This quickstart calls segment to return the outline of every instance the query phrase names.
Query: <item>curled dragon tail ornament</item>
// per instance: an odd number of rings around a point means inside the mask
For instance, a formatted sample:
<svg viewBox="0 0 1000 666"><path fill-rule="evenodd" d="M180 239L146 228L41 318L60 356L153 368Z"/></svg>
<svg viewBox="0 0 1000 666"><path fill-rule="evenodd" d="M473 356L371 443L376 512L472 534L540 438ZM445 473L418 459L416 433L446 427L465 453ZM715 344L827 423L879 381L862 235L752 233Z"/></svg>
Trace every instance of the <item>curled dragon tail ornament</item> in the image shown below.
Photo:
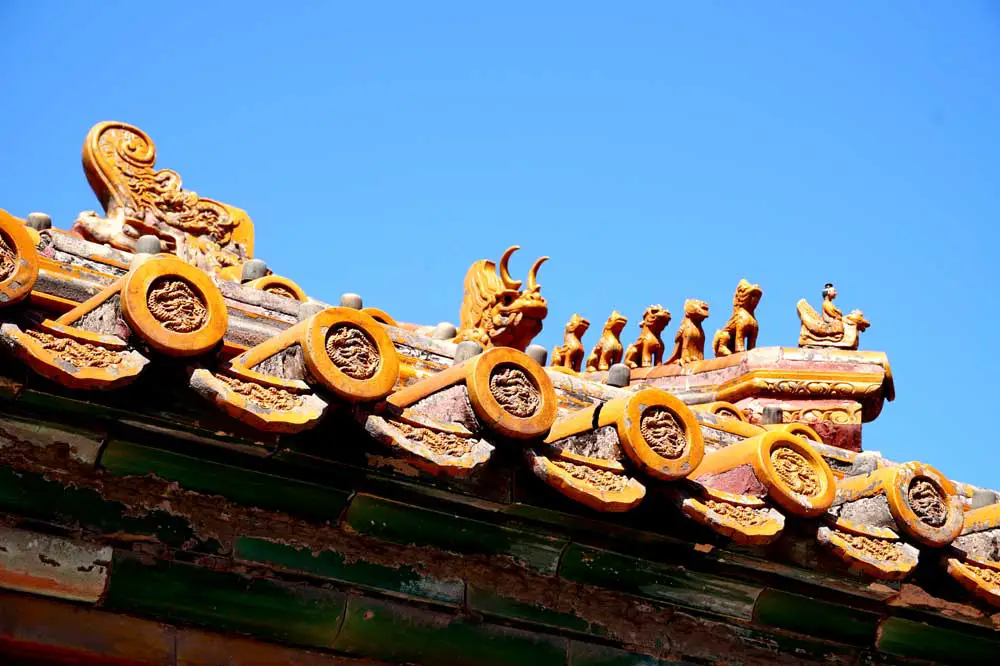
<svg viewBox="0 0 1000 666"><path fill-rule="evenodd" d="M520 246L512 246L503 253L498 266L491 260L481 260L474 263L466 274L464 285L464 297L460 313L460 327L455 342L474 341L486 348L503 346L524 350L541 330L547 311L547 302L540 293L540 287L537 282L537 270L549 258L545 256L538 259L529 271L522 290L522 281L513 279L508 270L509 258Z"/></svg>

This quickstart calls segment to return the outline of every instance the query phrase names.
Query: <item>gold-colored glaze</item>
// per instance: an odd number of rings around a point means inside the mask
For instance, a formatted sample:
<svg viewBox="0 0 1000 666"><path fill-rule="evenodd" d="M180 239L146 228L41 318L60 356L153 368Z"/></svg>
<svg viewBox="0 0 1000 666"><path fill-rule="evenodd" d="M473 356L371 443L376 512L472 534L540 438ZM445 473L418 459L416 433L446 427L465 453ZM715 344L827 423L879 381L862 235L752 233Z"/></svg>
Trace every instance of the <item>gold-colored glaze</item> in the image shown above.
<svg viewBox="0 0 1000 666"><path fill-rule="evenodd" d="M200 355L216 347L222 340L228 325L228 311L220 290L205 272L170 255L158 255L144 262L124 277L121 292L121 305L123 317L133 331L159 352L172 356L183 357Z"/></svg>
<svg viewBox="0 0 1000 666"><path fill-rule="evenodd" d="M494 450L492 445L473 436L467 431L461 432L456 429L455 424L436 422L428 417L418 419L404 413L392 418L369 414L366 420L366 430L375 438L404 455L407 462L417 468L432 474L453 477L467 476L489 461Z"/></svg>
<svg viewBox="0 0 1000 666"><path fill-rule="evenodd" d="M548 434L555 420L557 408L555 389L545 369L523 352L511 348L495 347L456 365L400 389L387 398L387 402L398 409L408 408L432 394L455 385L464 384L467 389L470 403L477 417L491 430L503 436L515 439L528 439L541 438Z"/></svg>
<svg viewBox="0 0 1000 666"><path fill-rule="evenodd" d="M976 596L996 607L1000 607L1000 563L968 557L963 560L952 557L947 559L947 570L948 574Z"/></svg>
<svg viewBox="0 0 1000 666"><path fill-rule="evenodd" d="M694 299L685 300L684 309L685 315L678 329L675 339L675 345L672 353L664 364L677 363L681 365L704 360L705 334L703 328L703 322L709 315L709 307L706 302Z"/></svg>
<svg viewBox="0 0 1000 666"><path fill-rule="evenodd" d="M645 311L640 326L641 332L637 340L628 347L624 355L624 363L631 368L656 366L662 362L664 347L661 337L662 332L671 320L671 313L659 305L650 305Z"/></svg>
<svg viewBox="0 0 1000 666"><path fill-rule="evenodd" d="M244 286L250 287L302 302L309 300L306 294L293 280L272 274L244 283Z"/></svg>
<svg viewBox="0 0 1000 666"><path fill-rule="evenodd" d="M625 475L623 470L613 470L605 466L591 465L584 462L563 457L551 458L529 448L525 450L525 456L530 467L537 477L562 494L595 510L605 512L622 512L630 510L639 504L645 495L646 489L644 485L635 479Z"/></svg>
<svg viewBox="0 0 1000 666"><path fill-rule="evenodd" d="M105 209L107 217L102 218L91 212L80 213L72 228L86 239L133 252L140 235L149 234L159 237L169 252L210 273L241 264L253 256L253 224L243 210L183 190L180 175L168 169L155 170L156 151L152 140L139 128L120 122L109 121L96 124L86 136L83 151L84 170L90 185Z"/></svg>
<svg viewBox="0 0 1000 666"><path fill-rule="evenodd" d="M769 497L787 511L803 517L814 517L826 511L833 502L836 491L835 479L828 465L819 453L805 440L785 432L775 431L765 431L742 441L706 454L701 463L689 477L695 480L720 474L750 464L756 477L767 490ZM746 425L733 421L725 425Z"/></svg>
<svg viewBox="0 0 1000 666"><path fill-rule="evenodd" d="M505 251L500 261L499 268L490 260L480 260L472 265L466 275L464 286L464 297L461 309L459 330L454 342L475 341L485 348L494 347L510 347L523 351L542 329L544 319L547 314L547 304L536 281L538 268L548 257L540 257L529 271L525 288L521 290L521 281L512 279L508 270L508 259L520 246L513 246Z"/></svg>
<svg viewBox="0 0 1000 666"><path fill-rule="evenodd" d="M614 310L606 322L601 336L588 357L586 367L588 372L609 370L610 366L621 361L624 349L620 339L620 335L628 319Z"/></svg>
<svg viewBox="0 0 1000 666"><path fill-rule="evenodd" d="M713 339L713 351L717 357L746 351L755 348L758 335L758 323L754 315L757 306L763 293L759 285L749 283L746 279L741 279L734 294L733 305L733 314L723 328L717 331Z"/></svg>
<svg viewBox="0 0 1000 666"><path fill-rule="evenodd" d="M695 405L691 405L691 410L710 413L722 419L730 419L742 422L747 423L748 419L741 409L732 403L723 401L714 401L712 402Z"/></svg>
<svg viewBox="0 0 1000 666"><path fill-rule="evenodd" d="M553 348L551 366L565 368L577 372L581 370L585 352L581 339L590 326L590 322L574 312L565 328L563 345Z"/></svg>
<svg viewBox="0 0 1000 666"><path fill-rule="evenodd" d="M885 495L892 516L899 528L921 544L932 547L942 547L951 543L962 531L964 518L960 499L952 482L931 466L915 462L882 468L867 474L840 479L837 484L837 504L878 495Z"/></svg>
<svg viewBox="0 0 1000 666"><path fill-rule="evenodd" d="M831 284L824 291L824 299L821 313L817 313L804 298L798 301L797 310L801 323L799 342L799 347L831 347L856 350L859 345L860 334L869 327L870 323L859 309L844 315L833 303L837 293Z"/></svg>
<svg viewBox="0 0 1000 666"><path fill-rule="evenodd" d="M266 383L254 376L248 376L229 368L221 372L213 372L203 368L191 369L190 384L202 387L198 392L211 401L232 417L257 429L267 432L291 434L315 427L326 413L327 403L309 391L309 386L300 382L296 385L290 381L282 385Z"/></svg>
<svg viewBox="0 0 1000 666"><path fill-rule="evenodd" d="M697 496L685 497L681 503L681 510L686 516L741 545L763 545L773 542L783 530L785 519L781 513L761 502L753 502L756 498L745 496L722 493L706 488Z"/></svg>
<svg viewBox="0 0 1000 666"><path fill-rule="evenodd" d="M873 577L884 580L899 580L906 577L918 564L918 550L900 541L897 534L885 528L863 526L840 519L836 519L828 526L821 526L817 533L817 540L832 551L834 555L852 567Z"/></svg>
<svg viewBox="0 0 1000 666"><path fill-rule="evenodd" d="M39 257L36 247L37 243L28 232L28 228L21 221L0 208L0 308L18 303L29 295L37 279L39 270Z"/></svg>

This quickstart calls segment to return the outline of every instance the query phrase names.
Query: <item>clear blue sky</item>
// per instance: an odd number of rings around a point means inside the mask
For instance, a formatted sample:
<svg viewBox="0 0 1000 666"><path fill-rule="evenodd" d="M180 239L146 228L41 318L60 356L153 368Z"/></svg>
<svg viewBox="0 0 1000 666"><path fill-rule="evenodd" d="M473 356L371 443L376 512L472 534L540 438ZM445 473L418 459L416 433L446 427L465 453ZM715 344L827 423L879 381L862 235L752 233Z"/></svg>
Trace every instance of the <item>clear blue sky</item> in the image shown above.
<svg viewBox="0 0 1000 666"><path fill-rule="evenodd" d="M551 348L574 310L592 320L588 347L613 307L630 317L629 338L646 304L660 303L674 312L671 338L687 297L710 302L712 331L727 318L734 286L742 276L762 285L760 346L797 344L796 300L805 296L817 306L824 281L836 282L841 309L862 308L872 323L862 347L889 352L899 396L864 433L864 445L897 460L921 459L964 481L1000 487L993 416L1000 370L1000 273L996 251L1000 213L1000 3L982 1L536 3L316 3L71 2L0 0L0 206L18 215L41 209L67 228L80 210L99 208L80 168L80 147L88 127L103 119L124 120L146 129L159 146L159 165L180 171L188 188L246 209L256 224L258 256L326 301L353 290L401 320L422 323L457 319L465 270L477 258L497 258L510 243L523 245L511 266L519 278L539 254L552 255L539 277L551 311L539 342Z"/></svg>

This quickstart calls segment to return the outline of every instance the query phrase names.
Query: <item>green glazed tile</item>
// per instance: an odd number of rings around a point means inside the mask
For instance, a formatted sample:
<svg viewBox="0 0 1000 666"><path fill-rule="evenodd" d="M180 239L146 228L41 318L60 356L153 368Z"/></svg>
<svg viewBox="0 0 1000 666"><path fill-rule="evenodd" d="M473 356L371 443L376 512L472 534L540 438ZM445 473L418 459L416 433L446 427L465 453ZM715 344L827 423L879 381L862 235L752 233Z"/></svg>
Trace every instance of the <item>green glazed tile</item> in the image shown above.
<svg viewBox="0 0 1000 666"><path fill-rule="evenodd" d="M344 623L333 649L353 655L392 662L408 662L441 666L492 666L563 665L566 658L566 639L485 623L478 623L448 615L388 602L352 596L348 601Z"/></svg>
<svg viewBox="0 0 1000 666"><path fill-rule="evenodd" d="M109 587L102 605L111 611L153 616L167 621L196 624L217 630L247 633L258 637L312 646L329 647L335 638L345 607L345 596L339 592L219 572L192 565L162 562L147 566L131 555L117 552L113 560Z"/></svg>
<svg viewBox="0 0 1000 666"><path fill-rule="evenodd" d="M80 526L107 534L118 533L149 535L172 547L195 544L191 549L206 552L217 552L220 546L214 539L204 542L200 541L189 523L183 518L158 509L140 514L119 502L105 499L94 489L67 486L36 473L16 471L8 468L0 468L0 510L15 514L61 525Z"/></svg>
<svg viewBox="0 0 1000 666"><path fill-rule="evenodd" d="M606 646L576 642L571 642L569 646L569 653L568 666L695 666L689 662L675 661L664 661L651 656L634 653Z"/></svg>
<svg viewBox="0 0 1000 666"><path fill-rule="evenodd" d="M905 619L892 617L885 620L879 628L876 646L880 652L894 656L939 661L949 664L996 664L1000 658L1000 641L991 639L977 632L966 632L929 625Z"/></svg>
<svg viewBox="0 0 1000 666"><path fill-rule="evenodd" d="M545 536L404 504L359 493L351 502L345 520L348 526L356 532L398 543L429 546L464 554L482 554L508 556L524 566L549 575L556 572L560 554L566 543L563 539Z"/></svg>
<svg viewBox="0 0 1000 666"><path fill-rule="evenodd" d="M572 612L562 612L510 597L493 590L488 590L470 585L467 594L467 604L470 609L484 614L507 619L519 620L523 622L584 633L599 635L607 634L602 627L590 623Z"/></svg>
<svg viewBox="0 0 1000 666"><path fill-rule="evenodd" d="M758 624L787 630L852 645L865 646L873 644L879 619L878 614L772 589L766 589L758 597L754 608L753 619Z"/></svg>
<svg viewBox="0 0 1000 666"><path fill-rule="evenodd" d="M195 491L221 495L237 503L282 511L316 520L337 521L350 496L346 492L317 485L293 480L261 472L215 462L158 448L142 446L121 440L111 440L99 460L101 466L119 476L153 474L164 479L177 482L181 487Z"/></svg>
<svg viewBox="0 0 1000 666"><path fill-rule="evenodd" d="M456 605L461 604L464 598L464 582L460 579L437 579L421 574L410 566L404 565L395 568L355 559L348 561L339 553L328 550L315 554L307 548L299 548L258 538L238 537L234 549L235 557L239 560L269 565L285 571L300 572L387 592Z"/></svg>
<svg viewBox="0 0 1000 666"><path fill-rule="evenodd" d="M620 591L671 604L747 620L752 617L753 605L762 588L704 573L658 564L613 552L572 543L566 550L559 568L560 577L577 582Z"/></svg>

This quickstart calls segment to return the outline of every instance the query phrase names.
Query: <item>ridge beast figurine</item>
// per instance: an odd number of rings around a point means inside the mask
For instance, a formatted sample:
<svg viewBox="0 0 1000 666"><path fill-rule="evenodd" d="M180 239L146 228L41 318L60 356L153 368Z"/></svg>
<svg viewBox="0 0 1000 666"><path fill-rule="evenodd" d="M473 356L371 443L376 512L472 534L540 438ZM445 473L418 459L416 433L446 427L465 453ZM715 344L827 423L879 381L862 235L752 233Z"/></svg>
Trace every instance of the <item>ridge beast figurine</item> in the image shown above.
<svg viewBox="0 0 1000 666"><path fill-rule="evenodd" d="M464 284L464 296L460 314L460 327L454 342L473 341L479 343L485 349L496 346L510 347L523 351L541 330L547 313L547 304L536 281L537 272L541 264L547 260L547 256L540 257L528 272L525 288L521 290L522 281L511 278L508 269L509 258L520 246L512 246L504 252L499 263L499 269L491 260L480 260L473 264L467 272Z"/></svg>
<svg viewBox="0 0 1000 666"><path fill-rule="evenodd" d="M665 362L665 364L677 363L681 365L704 359L705 335L703 328L703 322L709 315L709 307L706 302L694 299L687 299L684 304L685 315L678 329L675 339L675 346L671 355Z"/></svg>
<svg viewBox="0 0 1000 666"><path fill-rule="evenodd" d="M563 346L558 346L553 349L551 366L567 368L576 372L580 372L586 351L580 339L589 328L590 322L586 319L582 318L579 314L574 313L565 327Z"/></svg>
<svg viewBox="0 0 1000 666"><path fill-rule="evenodd" d="M630 368L645 367L652 367L661 363L664 350L664 345L660 336L665 327L670 323L671 317L670 312L659 305L651 305L645 311L642 320L639 325L641 329L638 339L626 349L624 360L625 364Z"/></svg>
<svg viewBox="0 0 1000 666"><path fill-rule="evenodd" d="M713 339L713 351L717 357L726 356L755 348L758 334L758 323L754 315L755 310L763 293L759 285L749 283L746 279L741 279L734 294L733 303L733 314L722 329L717 332Z"/></svg>
<svg viewBox="0 0 1000 666"><path fill-rule="evenodd" d="M590 371L607 371L611 365L621 362L624 347L620 341L620 335L628 319L616 311L613 311L606 323L601 336L588 357L586 369Z"/></svg>

